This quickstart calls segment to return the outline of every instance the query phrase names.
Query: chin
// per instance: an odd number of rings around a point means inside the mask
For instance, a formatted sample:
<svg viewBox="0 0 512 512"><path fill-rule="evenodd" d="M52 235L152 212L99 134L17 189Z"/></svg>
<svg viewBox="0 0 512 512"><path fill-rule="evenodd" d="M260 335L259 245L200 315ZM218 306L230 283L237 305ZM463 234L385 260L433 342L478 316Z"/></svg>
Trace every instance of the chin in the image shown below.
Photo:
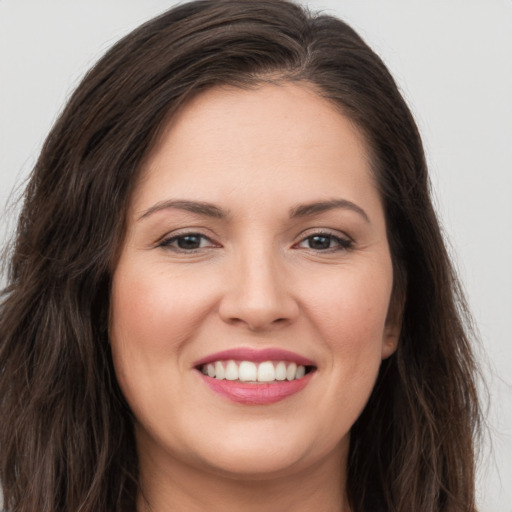
<svg viewBox="0 0 512 512"><path fill-rule="evenodd" d="M197 447L202 456L203 464L216 474L236 480L263 480L284 477L299 473L306 470L322 460L335 456L339 461L344 448L344 443L340 443L334 447L327 443L323 446L303 436L293 437L293 433L279 434L267 432L264 436L260 429L259 436L255 433L238 436L230 434L224 438L230 442L221 443L217 442L213 445ZM348 435L345 442L348 448Z"/></svg>
<svg viewBox="0 0 512 512"><path fill-rule="evenodd" d="M221 456L218 455L207 461L203 461L209 465L211 471L226 478L230 478L236 480L262 480L273 479L290 475L301 471L303 465L305 468L307 465L303 454L265 451L259 450L246 450L244 451L225 453Z"/></svg>

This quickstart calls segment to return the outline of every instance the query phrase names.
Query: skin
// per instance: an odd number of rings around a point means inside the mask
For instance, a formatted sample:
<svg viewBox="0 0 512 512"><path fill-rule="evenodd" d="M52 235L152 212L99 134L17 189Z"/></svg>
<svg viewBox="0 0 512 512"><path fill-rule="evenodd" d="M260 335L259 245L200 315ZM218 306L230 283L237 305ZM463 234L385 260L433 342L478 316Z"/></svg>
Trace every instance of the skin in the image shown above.
<svg viewBox="0 0 512 512"><path fill-rule="evenodd" d="M110 333L115 367L120 386L135 416L142 490L138 510L167 511L312 511L348 511L344 482L351 427L364 408L375 382L382 359L388 357L396 348L399 327L387 320L393 277L382 204L373 179L364 139L356 127L308 84L263 85L254 89L214 88L190 100L173 118L147 160L128 210L127 232L113 279ZM206 355L236 347L288 349L315 361L316 369L308 385L300 392L272 405L245 405L232 402L208 389L193 363ZM178 205L161 209L162 203L171 200L207 202L226 213L224 218L184 209ZM341 206L289 217L300 205L337 200L348 201L356 207ZM199 234L196 250L178 248L186 233ZM322 248L314 244L314 235L321 235Z"/></svg>

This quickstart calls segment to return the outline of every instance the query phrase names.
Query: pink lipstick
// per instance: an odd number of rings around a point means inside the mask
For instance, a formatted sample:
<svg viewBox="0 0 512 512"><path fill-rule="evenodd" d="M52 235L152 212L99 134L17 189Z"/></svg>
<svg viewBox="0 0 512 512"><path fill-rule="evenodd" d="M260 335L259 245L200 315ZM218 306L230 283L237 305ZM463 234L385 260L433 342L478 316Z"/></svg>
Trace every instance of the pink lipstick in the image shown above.
<svg viewBox="0 0 512 512"><path fill-rule="evenodd" d="M234 402L250 405L261 405L275 403L299 392L310 382L312 374L316 368L313 362L309 359L292 352L280 349L267 349L257 350L245 348L237 348L209 355L197 361L194 365L195 369L201 373L201 379L214 392Z"/></svg>

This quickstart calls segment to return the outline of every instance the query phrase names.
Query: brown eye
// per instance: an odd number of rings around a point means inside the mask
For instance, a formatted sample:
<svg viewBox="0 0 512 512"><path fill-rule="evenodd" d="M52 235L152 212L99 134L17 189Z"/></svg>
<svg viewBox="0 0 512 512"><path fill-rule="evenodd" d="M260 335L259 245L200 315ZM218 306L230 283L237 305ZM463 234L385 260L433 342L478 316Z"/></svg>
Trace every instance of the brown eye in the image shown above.
<svg viewBox="0 0 512 512"><path fill-rule="evenodd" d="M181 249L185 249L187 250L200 248L202 239L202 237L197 235L185 235L176 239L176 245Z"/></svg>
<svg viewBox="0 0 512 512"><path fill-rule="evenodd" d="M316 251L327 251L348 250L352 245L352 240L346 239L327 233L316 233L318 234L311 235L303 239L298 245L300 248L304 248Z"/></svg>
<svg viewBox="0 0 512 512"><path fill-rule="evenodd" d="M215 246L215 244L207 237L199 233L184 233L186 234L174 236L163 241L159 246L162 247L186 252Z"/></svg>
<svg viewBox="0 0 512 512"><path fill-rule="evenodd" d="M319 250L327 249L331 248L332 236L317 235L313 235L315 236L308 237L307 242L308 240L308 245L310 249Z"/></svg>

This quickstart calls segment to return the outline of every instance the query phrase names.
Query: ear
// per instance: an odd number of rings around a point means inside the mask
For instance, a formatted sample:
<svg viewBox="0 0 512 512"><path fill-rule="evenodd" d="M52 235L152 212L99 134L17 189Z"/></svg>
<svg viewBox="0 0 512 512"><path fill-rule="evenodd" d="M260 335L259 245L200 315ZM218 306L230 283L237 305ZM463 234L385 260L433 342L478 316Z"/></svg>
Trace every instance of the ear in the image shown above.
<svg viewBox="0 0 512 512"><path fill-rule="evenodd" d="M392 294L385 325L384 330L382 344L382 351L381 358L385 359L391 356L395 352L398 347L402 326L402 321L405 304L405 294L399 292L395 289Z"/></svg>
<svg viewBox="0 0 512 512"><path fill-rule="evenodd" d="M401 328L401 322L387 320L384 331L382 345L382 349L381 358L385 359L391 356L397 349L400 336Z"/></svg>

